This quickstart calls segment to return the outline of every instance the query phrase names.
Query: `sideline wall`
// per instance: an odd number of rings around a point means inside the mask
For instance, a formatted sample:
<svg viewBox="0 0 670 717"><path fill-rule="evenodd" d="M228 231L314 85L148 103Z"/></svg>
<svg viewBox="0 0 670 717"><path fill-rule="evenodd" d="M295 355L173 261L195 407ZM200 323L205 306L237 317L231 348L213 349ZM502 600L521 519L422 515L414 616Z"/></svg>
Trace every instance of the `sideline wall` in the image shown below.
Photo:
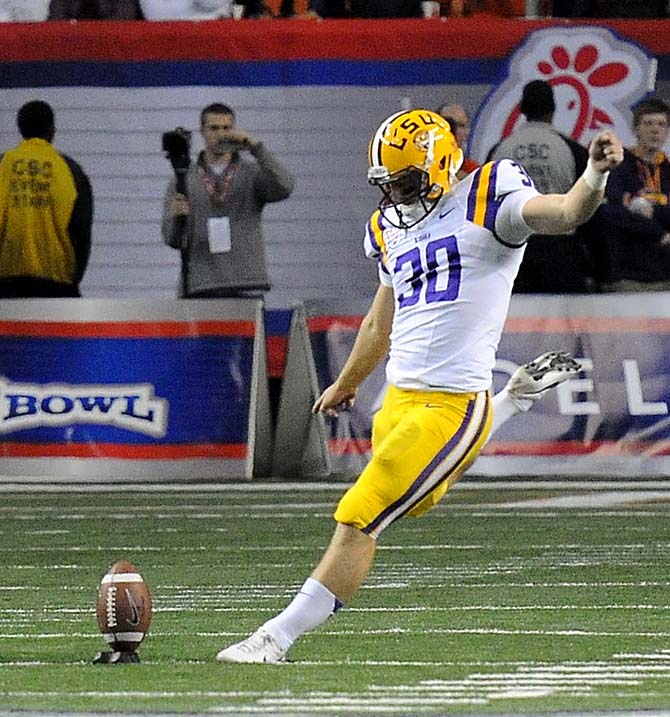
<svg viewBox="0 0 670 717"><path fill-rule="evenodd" d="M91 175L96 201L92 256L82 289L87 298L174 298L179 277L178 252L163 246L159 228L162 193L172 170L161 152L160 134L180 124L194 131L194 149L201 147L197 131L199 109L215 99L236 107L240 125L259 136L297 176L296 192L289 200L268 206L265 213L269 266L275 288L266 299L269 307L286 307L297 301L344 295L365 300L376 287L375 267L364 258L361 243L363 226L379 197L365 182L367 142L383 117L408 105L436 106L447 98L464 104L473 114L505 74L509 56L537 29L555 27L568 41L576 26L564 21L506 20L486 17L479 19L308 22L300 20L179 22L60 22L0 24L0 152L18 142L14 116L21 103L39 96L54 104L57 114L57 146L77 159ZM658 90L670 96L670 21L611 21L606 25L658 57ZM627 127L616 127L626 138Z"/></svg>
<svg viewBox="0 0 670 717"><path fill-rule="evenodd" d="M157 301L53 300L0 300L0 474L26 476L58 481L122 481L133 478L153 481L268 476L270 469L272 442L262 301L256 300L189 300Z"/></svg>
<svg viewBox="0 0 670 717"><path fill-rule="evenodd" d="M360 300L310 302L294 308L276 429L272 435L262 303L254 300L229 300L149 302L75 299L0 301L0 475L59 481L187 480L274 476L296 479L318 475L355 475L368 460L372 413L381 403L385 386L382 366L363 384L355 408L334 421L310 414L314 398L331 382L347 358L367 303ZM514 296L498 354L493 388L499 390L516 367L548 349L569 349L584 366L580 376L559 386L528 413L514 418L494 436L471 472L489 476L536 475L667 476L670 472L670 292L650 295L551 297Z"/></svg>
<svg viewBox="0 0 670 717"><path fill-rule="evenodd" d="M567 381L542 399L530 412L514 417L494 435L470 472L477 475L499 476L522 475L550 477L588 475L637 477L670 475L670 294L563 297L514 296L499 348L493 391L499 391L517 367L549 349L569 350L583 365L578 378ZM348 356L365 309L359 302L310 302L294 314L284 385L290 388L282 397L276 434L274 472L281 475L339 473L354 476L369 459L372 416L381 403L385 389L383 369L377 368L363 385L353 409L333 419L310 415L305 410L338 373Z"/></svg>

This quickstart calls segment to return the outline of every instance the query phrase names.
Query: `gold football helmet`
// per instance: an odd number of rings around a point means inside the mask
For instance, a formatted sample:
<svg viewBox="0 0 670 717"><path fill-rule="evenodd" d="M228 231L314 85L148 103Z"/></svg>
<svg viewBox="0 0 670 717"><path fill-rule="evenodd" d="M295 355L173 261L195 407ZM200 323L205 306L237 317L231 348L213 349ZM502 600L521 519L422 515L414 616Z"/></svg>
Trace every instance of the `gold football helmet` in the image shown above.
<svg viewBox="0 0 670 717"><path fill-rule="evenodd" d="M368 183L380 188L384 196L380 204L381 212L391 206L396 212L385 213L385 217L394 225L406 228L415 225L429 214L443 194L449 191L456 181L456 175L463 161L463 152L458 146L447 121L435 112L423 109L415 109L397 113L387 118L376 131L369 145Z"/></svg>

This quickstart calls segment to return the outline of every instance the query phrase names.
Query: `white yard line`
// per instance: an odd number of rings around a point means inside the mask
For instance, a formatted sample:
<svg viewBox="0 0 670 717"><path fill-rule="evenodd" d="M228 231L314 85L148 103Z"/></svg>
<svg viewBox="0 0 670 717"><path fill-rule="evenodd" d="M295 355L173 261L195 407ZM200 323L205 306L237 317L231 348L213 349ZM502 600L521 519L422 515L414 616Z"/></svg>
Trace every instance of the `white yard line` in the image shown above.
<svg viewBox="0 0 670 717"><path fill-rule="evenodd" d="M303 491L339 491L344 492L352 482L309 482L258 482L243 481L190 483L186 482L168 483L117 482L113 483L55 483L43 478L32 479L28 477L21 479L14 477L10 479L5 477L0 483L0 492L33 493L112 493L116 492L129 493L163 493L167 492L218 493L246 493L253 492L286 493Z"/></svg>
<svg viewBox="0 0 670 717"><path fill-rule="evenodd" d="M615 491L602 491L585 494L572 494L540 498L531 498L519 501L506 502L498 504L498 508L573 508L608 507L631 504L670 500L670 490L635 490L626 489Z"/></svg>
<svg viewBox="0 0 670 717"><path fill-rule="evenodd" d="M6 477L0 481L0 492L33 493L109 493L118 492L163 493L168 492L191 493L287 493L303 491L344 492L354 480L325 481L238 481L189 483L185 482L159 483L126 482L106 483L54 483L42 477L13 477ZM596 478L588 480L513 480L508 479L492 480L482 480L472 477L459 482L452 490L458 491L561 490L630 490L633 486L637 490L668 490L668 482L663 480L601 480Z"/></svg>

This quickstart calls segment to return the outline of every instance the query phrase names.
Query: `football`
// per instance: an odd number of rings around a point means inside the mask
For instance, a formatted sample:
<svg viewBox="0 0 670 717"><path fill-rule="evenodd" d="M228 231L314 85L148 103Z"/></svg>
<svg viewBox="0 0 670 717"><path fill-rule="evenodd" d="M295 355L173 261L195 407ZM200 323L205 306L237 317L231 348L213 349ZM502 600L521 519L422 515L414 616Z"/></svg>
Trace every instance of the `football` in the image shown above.
<svg viewBox="0 0 670 717"><path fill-rule="evenodd" d="M114 652L134 652L149 631L152 615L152 600L148 586L134 565L124 559L113 564L101 580L97 603L97 617L100 630L105 640Z"/></svg>

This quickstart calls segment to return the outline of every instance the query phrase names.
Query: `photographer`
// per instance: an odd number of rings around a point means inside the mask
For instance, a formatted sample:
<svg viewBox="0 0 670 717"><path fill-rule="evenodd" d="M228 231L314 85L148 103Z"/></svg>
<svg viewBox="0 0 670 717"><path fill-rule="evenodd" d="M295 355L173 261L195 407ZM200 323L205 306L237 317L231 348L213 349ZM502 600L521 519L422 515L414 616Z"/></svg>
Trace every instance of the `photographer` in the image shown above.
<svg viewBox="0 0 670 717"><path fill-rule="evenodd" d="M236 127L234 111L226 105L214 103L201 110L200 121L204 149L185 173L185 192L177 192L177 176L170 181L165 195L162 228L164 241L170 246L182 251L183 274L181 295L187 298L238 297L259 296L270 287L266 266L265 249L261 228L261 214L265 203L280 201L291 195L294 179L259 140L247 132ZM254 160L246 159L246 151Z"/></svg>

